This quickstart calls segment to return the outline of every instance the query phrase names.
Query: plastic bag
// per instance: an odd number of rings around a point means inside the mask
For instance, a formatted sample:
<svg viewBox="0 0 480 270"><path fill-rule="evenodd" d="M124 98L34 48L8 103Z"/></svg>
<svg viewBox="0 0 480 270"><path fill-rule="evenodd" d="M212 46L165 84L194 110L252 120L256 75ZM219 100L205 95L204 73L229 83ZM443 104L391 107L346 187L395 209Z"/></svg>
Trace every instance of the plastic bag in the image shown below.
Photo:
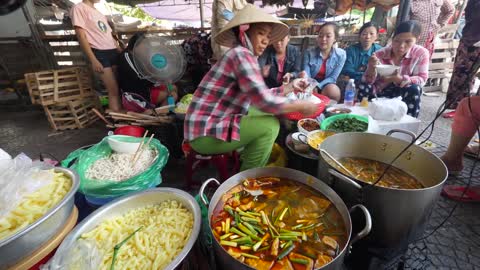
<svg viewBox="0 0 480 270"><path fill-rule="evenodd" d="M95 270L100 268L103 259L103 255L97 247L94 242L81 239L75 240L71 246L58 249L53 258L49 262L45 264L40 266L40 270L61 270L68 269Z"/></svg>
<svg viewBox="0 0 480 270"><path fill-rule="evenodd" d="M287 156L283 148L279 145L275 143L273 146L268 163L267 163L266 167L286 167L287 160Z"/></svg>
<svg viewBox="0 0 480 270"><path fill-rule="evenodd" d="M27 156L23 152L12 159L3 158L1 161L0 180L0 217L4 216L17 207L18 205L26 195L34 192L40 188L52 182L54 177L53 166L40 162L34 162Z"/></svg>
<svg viewBox="0 0 480 270"><path fill-rule="evenodd" d="M397 97L392 99L386 98L381 98L373 99L371 103L368 108L369 114L373 118L377 120L391 121L395 121L399 120L405 116L407 112L407 105L403 102L401 97Z"/></svg>
<svg viewBox="0 0 480 270"><path fill-rule="evenodd" d="M61 163L63 167L69 167L77 172L80 178L80 184L79 191L85 195L97 198L109 198L121 196L131 192L144 190L161 183L161 178L160 173L168 161L169 153L166 147L161 144L157 139L152 139L150 146L156 150L158 155L152 164L144 171L126 180L120 182L108 180L97 180L86 178L87 169L97 160L103 158L108 157L112 152L107 140L106 136L102 141L87 149L79 149L73 152ZM130 137L124 141L139 142L142 138Z"/></svg>

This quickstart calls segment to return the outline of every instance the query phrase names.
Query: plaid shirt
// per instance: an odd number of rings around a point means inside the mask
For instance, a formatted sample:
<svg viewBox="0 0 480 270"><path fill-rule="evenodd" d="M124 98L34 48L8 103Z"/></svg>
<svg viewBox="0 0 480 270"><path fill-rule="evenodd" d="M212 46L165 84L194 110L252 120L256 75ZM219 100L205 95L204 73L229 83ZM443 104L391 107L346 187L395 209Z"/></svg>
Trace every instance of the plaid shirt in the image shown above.
<svg viewBox="0 0 480 270"><path fill-rule="evenodd" d="M427 45L431 38L435 36L438 31L442 27L446 24L448 20L454 13L455 9L452 3L448 0L413 0L411 4L410 17L411 20L417 20L421 24L422 28L422 32L417 40L417 44L423 46Z"/></svg>
<svg viewBox="0 0 480 270"><path fill-rule="evenodd" d="M404 87L412 84L416 84L422 87L428 78L429 62L429 52L423 47L419 45L414 45L407 53L401 61L400 68L400 74L403 79L399 86ZM363 81L373 85L374 90L378 93L380 92L390 84L384 81L379 77L377 79L377 73L373 76L369 76L369 70L367 67L367 71L364 74L362 79ZM382 64L391 65L395 65L391 57L392 53L392 47L390 45L374 53Z"/></svg>
<svg viewBox="0 0 480 270"><path fill-rule="evenodd" d="M267 113L278 114L282 105L288 100L280 96L283 92L283 87L268 89L261 74L257 58L247 49L241 46L237 46L226 53L220 61L215 64L205 76L195 92L191 103L187 111L184 124L184 138L190 141L199 137L208 136L214 137L224 141L240 140L240 123L242 116L246 115L250 104Z"/></svg>

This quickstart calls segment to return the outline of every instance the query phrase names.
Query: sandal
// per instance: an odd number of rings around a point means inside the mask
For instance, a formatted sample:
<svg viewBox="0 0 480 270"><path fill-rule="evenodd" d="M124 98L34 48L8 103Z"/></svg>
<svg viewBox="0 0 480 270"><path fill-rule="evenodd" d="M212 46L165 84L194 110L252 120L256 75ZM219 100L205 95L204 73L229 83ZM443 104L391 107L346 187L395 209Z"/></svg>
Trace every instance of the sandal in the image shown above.
<svg viewBox="0 0 480 270"><path fill-rule="evenodd" d="M455 114L455 110L448 112L442 114L442 117L445 118L453 118Z"/></svg>
<svg viewBox="0 0 480 270"><path fill-rule="evenodd" d="M480 186L472 186L467 189L466 190L464 186L450 185L445 185L442 190L442 195L452 200L463 202L480 202Z"/></svg>
<svg viewBox="0 0 480 270"><path fill-rule="evenodd" d="M464 151L464 155L468 157L476 159L479 158L479 144L477 143L470 143L465 149Z"/></svg>

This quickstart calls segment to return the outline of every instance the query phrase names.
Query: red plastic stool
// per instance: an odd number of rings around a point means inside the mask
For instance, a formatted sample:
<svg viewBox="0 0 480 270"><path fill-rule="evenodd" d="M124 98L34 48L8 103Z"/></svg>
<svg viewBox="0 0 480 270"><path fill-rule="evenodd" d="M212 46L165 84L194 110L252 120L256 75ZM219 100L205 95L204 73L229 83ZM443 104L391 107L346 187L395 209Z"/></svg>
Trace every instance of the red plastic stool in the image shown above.
<svg viewBox="0 0 480 270"><path fill-rule="evenodd" d="M239 171L240 164L238 152L234 151L230 153L226 153L211 155L206 155L198 153L194 150L191 147L188 143L182 143L182 150L184 151L186 158L186 166L185 177L187 185L191 186L194 184L193 179L193 174L197 169L205 167L210 164L211 164L216 168L219 175L221 181L225 181L227 179L231 176ZM231 172L229 169L229 165L231 161L233 164L233 169Z"/></svg>

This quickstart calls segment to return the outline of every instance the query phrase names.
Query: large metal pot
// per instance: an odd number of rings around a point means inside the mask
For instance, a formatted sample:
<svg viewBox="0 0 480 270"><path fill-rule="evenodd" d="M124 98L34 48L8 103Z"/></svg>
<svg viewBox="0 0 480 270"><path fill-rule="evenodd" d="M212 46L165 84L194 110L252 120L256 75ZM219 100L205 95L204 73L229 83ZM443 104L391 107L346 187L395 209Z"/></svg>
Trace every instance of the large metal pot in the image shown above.
<svg viewBox="0 0 480 270"><path fill-rule="evenodd" d="M55 168L55 171L63 173L71 179L72 183L71 189L57 205L51 209L42 217L33 223L7 238L0 240L0 269L5 269L32 254L36 249L49 240L62 228L72 212L74 204L74 196L79 186L78 174L68 169L62 168Z"/></svg>
<svg viewBox="0 0 480 270"><path fill-rule="evenodd" d="M181 251L171 263L164 268L166 270L172 270L179 265L188 254L198 237L201 224L201 214L199 206L193 197L189 194L181 190L173 188L156 188L130 194L115 200L103 206L95 211L74 228L64 240L57 250L56 254L50 263L53 269L60 269L64 258L63 255L68 255L68 250L74 246L76 240L83 234L90 231L105 220L127 213L129 210L142 207L153 204L157 204L167 200L176 200L188 209L193 214L194 222L191 234L187 242Z"/></svg>
<svg viewBox="0 0 480 270"><path fill-rule="evenodd" d="M200 189L200 197L205 205L209 204L208 209L208 216L209 226L211 229L211 217L216 206L224 194L247 178L253 178L265 176L280 177L285 178L302 183L311 187L329 199L338 210L345 224L347 231L349 241L334 260L321 268L327 270L336 269L340 269L346 254L350 249L351 245L358 240L366 236L370 231L372 225L370 215L367 209L362 205L355 205L349 210L361 209L364 215L366 224L364 228L352 238L352 225L349 211L339 196L330 188L326 184L312 176L297 170L275 167L266 167L247 170L239 173L231 177L221 184L215 179L211 178L204 182ZM215 239L214 244L214 248L218 263L220 264L220 269L251 270L251 267L242 263L229 255L222 247L219 242ZM220 185L209 202L205 199L204 190L212 181Z"/></svg>
<svg viewBox="0 0 480 270"><path fill-rule="evenodd" d="M432 209L438 198L442 187L448 175L446 167L438 157L426 150L414 144L394 162L393 166L406 172L421 182L426 187L422 189L397 189L375 186L356 180L351 179L333 168L330 158L323 152L326 151L337 160L344 157L351 157L364 158L382 162L389 164L404 148L408 146L409 142L389 136L395 132L399 132L410 135L414 141L415 135L406 131L398 130L393 130L385 135L366 133L341 133L327 138L321 145L321 155L319 167L324 167L327 162L326 170L319 169L319 175L325 180L329 172L333 176L331 186L345 201L347 205L361 203L365 205L372 214L373 225L372 232L367 239L371 241L372 245L382 248L397 248L405 246L422 235Z"/></svg>

